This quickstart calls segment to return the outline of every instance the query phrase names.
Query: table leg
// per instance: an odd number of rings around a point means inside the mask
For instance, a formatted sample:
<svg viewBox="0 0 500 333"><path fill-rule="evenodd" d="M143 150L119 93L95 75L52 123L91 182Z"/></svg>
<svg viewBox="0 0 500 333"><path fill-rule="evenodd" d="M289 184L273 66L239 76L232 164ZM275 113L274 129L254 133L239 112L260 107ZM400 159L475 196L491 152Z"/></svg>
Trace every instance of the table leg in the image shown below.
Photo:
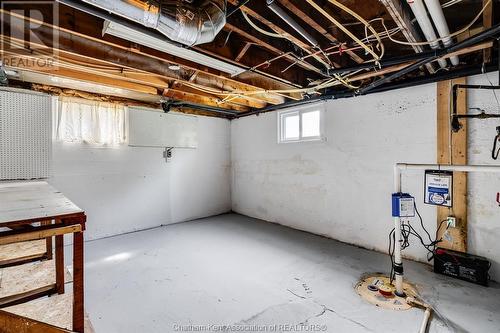
<svg viewBox="0 0 500 333"><path fill-rule="evenodd" d="M46 237L46 258L47 260L51 260L53 257L53 250L52 241L52 237L48 237L47 239ZM52 224L52 222L51 220L41 221L41 225L48 225Z"/></svg>
<svg viewBox="0 0 500 333"><path fill-rule="evenodd" d="M84 251L83 232L77 232L73 234L74 241L73 239L73 331L83 333L84 331Z"/></svg>
<svg viewBox="0 0 500 333"><path fill-rule="evenodd" d="M58 294L63 294L65 290L64 281L65 274L64 259L64 235L60 235L55 237L55 254L56 276L56 287ZM56 224L61 222L60 221L56 221Z"/></svg>

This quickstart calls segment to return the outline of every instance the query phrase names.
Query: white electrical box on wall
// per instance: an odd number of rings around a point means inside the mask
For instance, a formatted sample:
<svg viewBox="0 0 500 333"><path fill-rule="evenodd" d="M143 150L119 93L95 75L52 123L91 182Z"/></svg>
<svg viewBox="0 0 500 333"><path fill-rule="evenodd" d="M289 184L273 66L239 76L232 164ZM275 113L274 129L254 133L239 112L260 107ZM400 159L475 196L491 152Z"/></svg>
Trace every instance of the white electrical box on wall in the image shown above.
<svg viewBox="0 0 500 333"><path fill-rule="evenodd" d="M167 113L150 110L151 109L130 107L129 110L129 146L154 147L193 148L197 148L198 142L198 130L197 117L195 116L176 113Z"/></svg>
<svg viewBox="0 0 500 333"><path fill-rule="evenodd" d="M49 95L17 89L7 88L0 88L0 180L35 179L48 178L50 174L51 146L51 109L52 103Z"/></svg>

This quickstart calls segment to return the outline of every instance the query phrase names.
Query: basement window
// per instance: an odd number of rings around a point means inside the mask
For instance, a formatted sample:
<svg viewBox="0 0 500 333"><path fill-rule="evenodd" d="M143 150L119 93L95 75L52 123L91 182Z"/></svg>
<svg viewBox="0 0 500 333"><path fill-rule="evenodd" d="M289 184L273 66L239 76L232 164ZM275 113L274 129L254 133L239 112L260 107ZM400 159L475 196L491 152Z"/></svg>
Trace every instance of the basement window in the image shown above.
<svg viewBox="0 0 500 333"><path fill-rule="evenodd" d="M84 143L95 145L105 145L110 146L123 144L126 140L126 114L125 107L119 104L68 97L60 97L54 110L54 136L57 141Z"/></svg>
<svg viewBox="0 0 500 333"><path fill-rule="evenodd" d="M278 139L279 143L311 141L323 140L323 106L316 106L314 107L310 107L299 110L286 110L278 113Z"/></svg>

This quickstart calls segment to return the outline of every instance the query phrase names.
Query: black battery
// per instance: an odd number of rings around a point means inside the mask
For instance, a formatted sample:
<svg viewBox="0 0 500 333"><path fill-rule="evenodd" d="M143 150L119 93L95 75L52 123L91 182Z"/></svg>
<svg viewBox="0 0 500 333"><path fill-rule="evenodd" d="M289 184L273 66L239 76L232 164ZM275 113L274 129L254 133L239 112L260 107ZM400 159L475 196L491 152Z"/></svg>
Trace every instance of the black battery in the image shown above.
<svg viewBox="0 0 500 333"><path fill-rule="evenodd" d="M437 248L434 253L434 272L481 285L488 286L489 275L488 271L491 265L489 261L486 258L465 253L441 248Z"/></svg>

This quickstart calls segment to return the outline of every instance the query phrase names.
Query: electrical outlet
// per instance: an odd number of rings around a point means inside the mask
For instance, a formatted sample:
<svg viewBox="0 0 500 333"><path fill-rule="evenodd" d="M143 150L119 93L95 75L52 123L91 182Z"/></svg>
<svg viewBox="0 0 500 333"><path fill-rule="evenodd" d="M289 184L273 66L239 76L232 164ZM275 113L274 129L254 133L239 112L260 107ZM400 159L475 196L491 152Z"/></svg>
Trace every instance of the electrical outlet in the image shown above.
<svg viewBox="0 0 500 333"><path fill-rule="evenodd" d="M447 227L451 227L455 228L456 226L456 217L452 216L448 216L447 219Z"/></svg>

